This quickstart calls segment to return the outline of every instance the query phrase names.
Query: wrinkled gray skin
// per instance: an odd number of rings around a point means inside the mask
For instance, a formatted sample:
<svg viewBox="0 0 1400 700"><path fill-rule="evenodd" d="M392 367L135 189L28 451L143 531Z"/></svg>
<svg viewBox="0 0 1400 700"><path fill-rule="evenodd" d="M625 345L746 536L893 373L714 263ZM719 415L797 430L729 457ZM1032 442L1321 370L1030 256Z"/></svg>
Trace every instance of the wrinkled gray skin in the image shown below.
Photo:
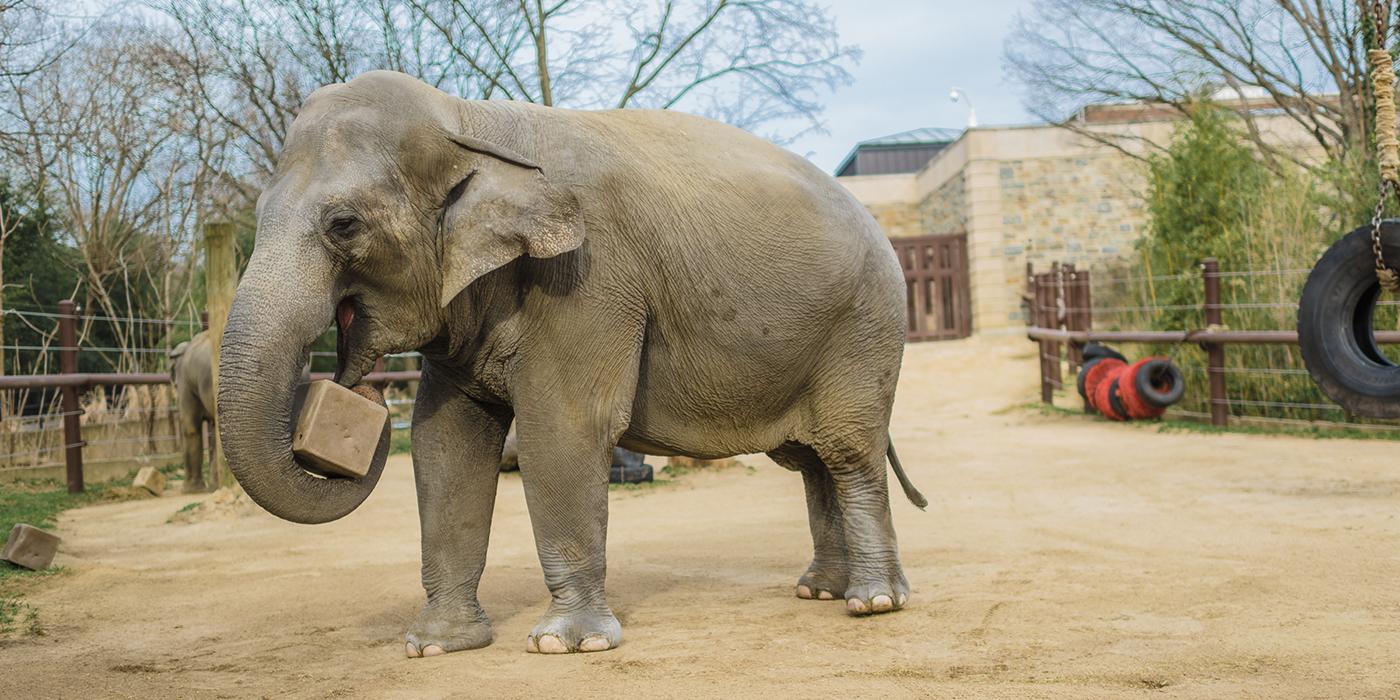
<svg viewBox="0 0 1400 700"><path fill-rule="evenodd" d="M888 423L903 350L905 291L900 267L876 223L850 194L808 162L735 128L679 113L639 110L580 112L513 102L465 102L398 73L375 72L315 91L291 126L274 178L259 200L256 247L233 304L222 349L220 407L227 460L250 497L276 515L298 522L326 522L352 511L376 483L383 458L362 481L313 478L295 462L289 446L293 389L312 342L333 320L341 330L339 383L356 385L382 354L419 349L425 362L414 415L412 450L420 513L425 605L405 637L409 657L486 646L493 634L476 592L485 561L501 449L512 417L517 421L522 481L551 604L525 641L530 652L607 650L621 642L621 629L604 596L609 462L614 443L648 454L717 458L762 451L804 477L816 556L796 587L800 597L841 598L855 615L902 607L909 591L898 555L885 474Z"/></svg>
<svg viewBox="0 0 1400 700"><path fill-rule="evenodd" d="M202 331L190 340L180 343L170 352L170 370L177 402L185 468L184 494L205 491L202 466L204 462L203 445L206 426L211 436L211 443L216 445L213 424L215 399L212 384L211 342L207 331Z"/></svg>

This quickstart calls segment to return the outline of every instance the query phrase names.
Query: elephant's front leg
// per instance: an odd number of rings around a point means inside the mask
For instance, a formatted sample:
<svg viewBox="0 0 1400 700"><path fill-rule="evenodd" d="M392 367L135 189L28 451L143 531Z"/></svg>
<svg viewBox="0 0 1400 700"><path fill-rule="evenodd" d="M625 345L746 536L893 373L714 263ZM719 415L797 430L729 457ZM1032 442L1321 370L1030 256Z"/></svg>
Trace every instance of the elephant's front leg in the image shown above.
<svg viewBox="0 0 1400 700"><path fill-rule="evenodd" d="M428 656L486 646L493 640L489 619L477 600L477 586L484 568L498 477L499 457L510 418L508 409L480 405L449 385L432 382L430 371L421 385L414 410L412 451L422 534L422 582L428 597L419 617L406 633L406 652L409 657Z"/></svg>
<svg viewBox="0 0 1400 700"><path fill-rule="evenodd" d="M540 562L551 597L550 607L526 639L528 652L554 653L608 650L621 643L621 627L604 597L608 486L611 446L605 439L606 430L579 429L576 413L539 420L522 419L517 422L521 472Z"/></svg>

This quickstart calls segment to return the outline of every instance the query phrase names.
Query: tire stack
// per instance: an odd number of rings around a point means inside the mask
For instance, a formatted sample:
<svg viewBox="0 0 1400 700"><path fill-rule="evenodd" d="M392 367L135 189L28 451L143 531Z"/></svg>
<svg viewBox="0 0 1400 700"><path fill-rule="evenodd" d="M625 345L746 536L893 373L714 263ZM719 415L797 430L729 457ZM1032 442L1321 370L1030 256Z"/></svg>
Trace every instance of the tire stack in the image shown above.
<svg viewBox="0 0 1400 700"><path fill-rule="evenodd" d="M1089 343L1083 350L1084 363L1077 378L1078 391L1092 409L1112 420L1121 421L1159 418L1168 407L1178 402L1183 396L1185 386L1183 374L1169 359L1162 357L1149 357L1130 364L1122 354L1096 343Z"/></svg>

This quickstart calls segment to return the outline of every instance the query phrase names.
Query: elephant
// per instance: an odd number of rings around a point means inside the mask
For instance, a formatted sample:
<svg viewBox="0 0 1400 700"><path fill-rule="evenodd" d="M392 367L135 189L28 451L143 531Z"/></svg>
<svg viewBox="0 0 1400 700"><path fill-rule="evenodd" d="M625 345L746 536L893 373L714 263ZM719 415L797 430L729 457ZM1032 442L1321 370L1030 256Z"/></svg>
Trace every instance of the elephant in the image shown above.
<svg viewBox="0 0 1400 700"><path fill-rule="evenodd" d="M926 503L899 466L888 431L905 338L905 279L890 244L866 209L838 183L806 160L735 127L669 110L579 111L511 101L465 101L398 72L375 71L317 89L304 103L288 131L274 174L257 201L254 249L233 300L221 351L219 405L226 461L250 498L272 514L297 523L325 523L352 512L376 486L386 457L387 425L364 478L326 478L308 472L291 449L292 405L298 372L317 336L333 325L337 331L336 382L354 388L385 353L418 350L424 359L412 425L412 460L421 529L423 608L405 634L405 653L414 658L481 647L494 641L490 621L476 595L486 556L503 442L512 419L516 422L521 479L550 604L524 641L528 653L594 652L617 647L623 634L604 592L610 454L615 444L650 455L711 459L762 452L804 479L814 557L794 588L801 599L841 599L852 616L904 608L910 591L899 557L886 475L887 459L914 504Z"/></svg>
<svg viewBox="0 0 1400 700"><path fill-rule="evenodd" d="M178 408L185 469L185 477L182 489L183 493L197 493L206 490L203 475L203 451L204 431L208 425L212 452L217 446L217 437L213 428L215 398L212 385L213 372L209 331L202 331L189 340L180 343L169 352L170 373Z"/></svg>

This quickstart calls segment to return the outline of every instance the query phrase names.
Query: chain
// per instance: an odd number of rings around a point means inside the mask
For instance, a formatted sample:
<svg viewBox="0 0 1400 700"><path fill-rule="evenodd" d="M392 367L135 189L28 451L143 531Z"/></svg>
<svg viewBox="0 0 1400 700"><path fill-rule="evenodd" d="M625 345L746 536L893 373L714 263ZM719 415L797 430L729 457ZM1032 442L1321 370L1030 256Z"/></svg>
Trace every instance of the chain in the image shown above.
<svg viewBox="0 0 1400 700"><path fill-rule="evenodd" d="M1391 293L1400 293L1400 275L1386 264L1383 253L1382 236L1382 216L1387 197L1395 192L1398 180L1396 159L1394 94L1393 87L1394 76L1389 53L1385 48L1387 34L1385 16L1388 4L1383 0L1372 0L1371 11L1377 49L1368 52L1373 66L1373 92L1376 99L1376 136L1380 177L1379 193L1371 222L1371 239L1376 275L1382 289Z"/></svg>

